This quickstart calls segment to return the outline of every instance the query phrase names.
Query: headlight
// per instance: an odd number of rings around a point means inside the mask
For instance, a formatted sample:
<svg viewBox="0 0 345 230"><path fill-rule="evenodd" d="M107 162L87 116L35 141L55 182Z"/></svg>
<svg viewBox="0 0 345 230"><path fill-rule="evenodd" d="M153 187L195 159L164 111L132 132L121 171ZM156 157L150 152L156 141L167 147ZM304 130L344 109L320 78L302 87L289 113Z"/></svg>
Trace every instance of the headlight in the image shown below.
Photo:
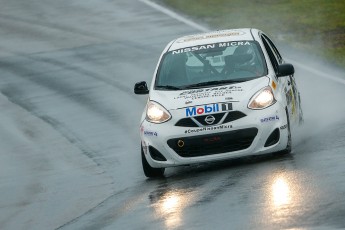
<svg viewBox="0 0 345 230"><path fill-rule="evenodd" d="M253 96L249 102L248 107L248 108L253 109L263 109L268 107L272 105L276 102L276 98L275 100L273 92L271 88L271 87L268 86L260 90Z"/></svg>
<svg viewBox="0 0 345 230"><path fill-rule="evenodd" d="M162 123L168 121L171 117L170 113L161 105L156 102L152 101L148 101L147 107L146 116L147 121L154 123Z"/></svg>

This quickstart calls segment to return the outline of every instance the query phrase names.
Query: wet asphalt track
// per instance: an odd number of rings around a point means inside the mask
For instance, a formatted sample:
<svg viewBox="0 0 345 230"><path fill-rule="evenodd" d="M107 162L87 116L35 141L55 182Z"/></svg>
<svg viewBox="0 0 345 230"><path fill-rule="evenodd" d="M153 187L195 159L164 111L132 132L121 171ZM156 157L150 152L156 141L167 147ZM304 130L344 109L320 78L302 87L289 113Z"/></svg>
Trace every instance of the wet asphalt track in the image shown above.
<svg viewBox="0 0 345 230"><path fill-rule="evenodd" d="M283 54L296 65L296 79L302 95L306 122L303 128L295 133L293 153L289 156L242 159L226 162L167 169L165 179L147 180L142 174L139 147L139 121L146 97L133 95L133 83L142 80L150 82L152 73L161 51L168 42L177 36L199 32L196 28L176 20L137 0L98 1L94 0L59 1L47 0L0 0L0 63L1 119L0 229L345 229L345 107L343 101L345 97L344 71L327 67L288 49L283 50Z"/></svg>

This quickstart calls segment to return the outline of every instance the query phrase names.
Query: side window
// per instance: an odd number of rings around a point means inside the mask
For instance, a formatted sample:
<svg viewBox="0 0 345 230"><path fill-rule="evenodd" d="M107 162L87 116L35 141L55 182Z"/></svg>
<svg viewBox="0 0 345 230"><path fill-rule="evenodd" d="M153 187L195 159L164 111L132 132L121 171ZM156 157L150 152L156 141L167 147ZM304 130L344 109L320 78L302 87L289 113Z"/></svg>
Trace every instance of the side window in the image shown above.
<svg viewBox="0 0 345 230"><path fill-rule="evenodd" d="M267 41L272 49L273 52L275 56L278 61L279 64L282 64L283 60L278 50L274 44L267 36L263 35L263 36Z"/></svg>
<svg viewBox="0 0 345 230"><path fill-rule="evenodd" d="M273 50L268 41L264 35L261 36L261 37L265 47L267 51L271 62L276 73L278 73L278 69L279 61L276 56L276 55Z"/></svg>

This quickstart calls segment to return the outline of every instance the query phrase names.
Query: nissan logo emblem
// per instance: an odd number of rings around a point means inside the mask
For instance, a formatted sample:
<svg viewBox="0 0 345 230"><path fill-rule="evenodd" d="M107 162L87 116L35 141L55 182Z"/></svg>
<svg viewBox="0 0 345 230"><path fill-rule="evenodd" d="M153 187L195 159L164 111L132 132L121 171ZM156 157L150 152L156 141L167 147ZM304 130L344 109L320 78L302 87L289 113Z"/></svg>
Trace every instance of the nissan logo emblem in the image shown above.
<svg viewBox="0 0 345 230"><path fill-rule="evenodd" d="M214 123L215 119L215 117L211 115L209 115L205 118L205 122L210 125Z"/></svg>

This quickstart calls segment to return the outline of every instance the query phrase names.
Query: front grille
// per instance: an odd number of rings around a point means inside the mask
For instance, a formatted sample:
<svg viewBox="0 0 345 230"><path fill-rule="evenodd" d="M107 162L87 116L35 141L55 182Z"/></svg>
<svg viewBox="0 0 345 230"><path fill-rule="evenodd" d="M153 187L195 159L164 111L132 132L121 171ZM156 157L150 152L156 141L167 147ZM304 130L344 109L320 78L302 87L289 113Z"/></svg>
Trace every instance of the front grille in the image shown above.
<svg viewBox="0 0 345 230"><path fill-rule="evenodd" d="M250 128L246 129L225 132L213 134L202 135L190 137L175 138L167 141L168 146L174 150L179 156L188 158L189 157L194 157L210 155L236 151L242 150L250 147L252 143L258 132L258 128Z"/></svg>
<svg viewBox="0 0 345 230"><path fill-rule="evenodd" d="M184 119L180 119L175 125L175 126L186 127L198 127L198 125L190 118L182 118Z"/></svg>
<svg viewBox="0 0 345 230"><path fill-rule="evenodd" d="M219 123L222 118L223 118L225 113L220 113L216 114L206 115L194 117L194 119L198 121L201 125L205 126L210 125L215 125ZM208 124L205 120L208 116L213 116L215 120L214 121L212 124Z"/></svg>
<svg viewBox="0 0 345 230"><path fill-rule="evenodd" d="M239 111L230 111L232 112L225 113L221 113L206 115L198 116L191 118L192 117L180 119L175 125L175 126L184 127L201 127L192 119L194 119L202 125L202 126L215 125L223 124L231 122L237 120L246 116L245 114ZM215 122L214 120L213 124L208 124L205 120L207 116L209 116L211 115L215 118ZM225 117L224 121L220 123L220 122L224 117L225 115Z"/></svg>
<svg viewBox="0 0 345 230"><path fill-rule="evenodd" d="M245 114L239 111L232 111L234 112L229 112L226 117L224 121L223 120L223 124L226 123L237 120L246 116Z"/></svg>

